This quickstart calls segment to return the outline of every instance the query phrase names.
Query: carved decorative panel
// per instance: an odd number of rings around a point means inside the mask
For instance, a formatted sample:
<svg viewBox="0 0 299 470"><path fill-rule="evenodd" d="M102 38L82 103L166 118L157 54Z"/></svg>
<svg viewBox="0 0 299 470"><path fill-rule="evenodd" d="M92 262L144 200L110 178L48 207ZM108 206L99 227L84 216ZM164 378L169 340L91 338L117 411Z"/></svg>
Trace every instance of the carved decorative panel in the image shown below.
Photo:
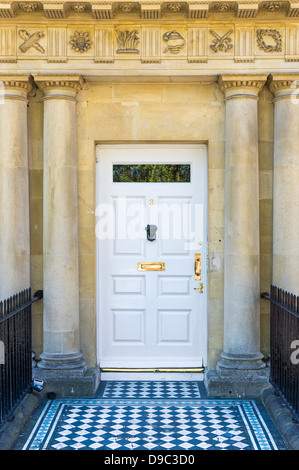
<svg viewBox="0 0 299 470"><path fill-rule="evenodd" d="M106 28L104 29L95 29L95 56L94 61L100 63L114 63L113 40L113 28Z"/></svg>
<svg viewBox="0 0 299 470"><path fill-rule="evenodd" d="M137 30L133 28L131 29L117 29L116 32L117 34L116 39L118 47L117 48L116 52L117 54L128 53L139 53L140 34L138 30Z"/></svg>
<svg viewBox="0 0 299 470"><path fill-rule="evenodd" d="M12 26L13 27L1 27L0 30L0 62L16 62L17 57L16 56L16 27Z"/></svg>
<svg viewBox="0 0 299 470"><path fill-rule="evenodd" d="M254 62L255 48L255 29L252 27L237 27L235 34L235 54L234 58L235 62Z"/></svg>
<svg viewBox="0 0 299 470"><path fill-rule="evenodd" d="M225 56L232 55L234 51L234 30L233 26L229 26L226 28L220 29L211 27L208 31L208 54L209 58L214 58L217 56Z"/></svg>
<svg viewBox="0 0 299 470"><path fill-rule="evenodd" d="M68 28L67 33L67 42L68 56L72 57L81 58L89 57L94 55L94 36L93 29L89 28L78 28L74 29L72 28Z"/></svg>
<svg viewBox="0 0 299 470"><path fill-rule="evenodd" d="M233 48L232 39L233 29L231 29L223 33L219 33L211 29L210 34L214 37L211 41L210 47L215 53L222 52L229 52Z"/></svg>
<svg viewBox="0 0 299 470"><path fill-rule="evenodd" d="M207 36L207 28L190 28L188 31L188 62L207 62L208 58L207 47L208 49Z"/></svg>
<svg viewBox="0 0 299 470"><path fill-rule="evenodd" d="M288 62L298 62L299 60L299 26L295 27L287 27L286 30L286 43L285 48L286 46L285 55L285 60Z"/></svg>
<svg viewBox="0 0 299 470"><path fill-rule="evenodd" d="M67 60L66 34L66 28L48 28L48 53L47 62L66 62Z"/></svg>
<svg viewBox="0 0 299 470"><path fill-rule="evenodd" d="M282 52L282 39L281 34L278 30L272 29L259 29L256 31L257 35L257 44L259 48L260 49L266 52Z"/></svg>
<svg viewBox="0 0 299 470"><path fill-rule="evenodd" d="M280 55L283 53L284 43L284 31L280 28L272 28L264 27L260 28L256 27L256 55Z"/></svg>
<svg viewBox="0 0 299 470"><path fill-rule="evenodd" d="M46 37L47 29L43 27L39 27L38 29L29 27L31 28L17 28L17 52L18 58L23 58L29 56L35 56L39 58L45 58L47 51L47 39Z"/></svg>
<svg viewBox="0 0 299 470"><path fill-rule="evenodd" d="M179 56L187 56L187 32L184 28L170 29L166 29L165 27L161 29L160 33L161 35L161 39L162 57L175 58Z"/></svg>
<svg viewBox="0 0 299 470"><path fill-rule="evenodd" d="M161 39L160 30L157 28L151 28L143 27L141 34L141 61L144 63L157 63L161 62L161 52L160 54L161 46Z"/></svg>

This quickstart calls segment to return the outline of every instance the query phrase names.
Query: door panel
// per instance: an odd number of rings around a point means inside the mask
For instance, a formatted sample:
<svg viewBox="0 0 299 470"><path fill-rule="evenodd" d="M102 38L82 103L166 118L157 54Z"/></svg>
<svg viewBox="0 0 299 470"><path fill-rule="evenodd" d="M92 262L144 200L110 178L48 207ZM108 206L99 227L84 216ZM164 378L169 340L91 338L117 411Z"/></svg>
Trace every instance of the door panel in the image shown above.
<svg viewBox="0 0 299 470"><path fill-rule="evenodd" d="M195 281L194 271L195 253L202 253L202 282L206 285L206 270L204 264L206 256L205 193L205 146L160 146L97 146L97 233L98 351L99 363L102 368L152 368L201 367L205 355L206 341L206 288L202 294L198 291L199 281ZM156 239L152 241L147 240L146 224L157 226ZM155 270L139 270L138 263L155 263L144 267ZM162 262L165 266L165 270L160 269Z"/></svg>

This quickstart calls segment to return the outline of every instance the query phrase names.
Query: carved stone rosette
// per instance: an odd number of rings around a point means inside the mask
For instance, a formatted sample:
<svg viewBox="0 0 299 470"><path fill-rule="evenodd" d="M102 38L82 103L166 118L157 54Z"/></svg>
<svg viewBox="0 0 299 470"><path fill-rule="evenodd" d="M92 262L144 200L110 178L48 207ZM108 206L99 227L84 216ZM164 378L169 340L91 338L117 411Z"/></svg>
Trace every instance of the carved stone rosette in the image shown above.
<svg viewBox="0 0 299 470"><path fill-rule="evenodd" d="M85 31L75 31L75 32L70 38L70 42L72 49L73 49L77 52L83 53L90 49L92 44L91 37L89 33Z"/></svg>
<svg viewBox="0 0 299 470"><path fill-rule="evenodd" d="M27 13L30 13L34 11L38 8L38 4L36 3L30 2L27 2L23 3L19 3L19 8Z"/></svg>

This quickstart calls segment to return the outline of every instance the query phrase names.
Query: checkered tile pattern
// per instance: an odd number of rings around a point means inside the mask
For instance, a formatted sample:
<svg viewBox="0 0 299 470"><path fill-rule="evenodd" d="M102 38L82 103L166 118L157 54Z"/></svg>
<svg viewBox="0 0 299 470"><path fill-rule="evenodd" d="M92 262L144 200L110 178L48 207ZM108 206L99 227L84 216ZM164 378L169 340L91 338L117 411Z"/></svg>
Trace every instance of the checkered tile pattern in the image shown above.
<svg viewBox="0 0 299 470"><path fill-rule="evenodd" d="M278 449L278 445L255 401L249 400L206 400L174 399L170 400L160 399L130 399L124 400L99 398L101 399L57 399L49 402L26 443L23 449L48 450L148 450L188 451L193 450L269 450Z"/></svg>
<svg viewBox="0 0 299 470"><path fill-rule="evenodd" d="M200 382L192 381L188 382L176 381L109 381L104 384L103 394L103 398L159 398L157 399L166 398L201 398L200 386Z"/></svg>

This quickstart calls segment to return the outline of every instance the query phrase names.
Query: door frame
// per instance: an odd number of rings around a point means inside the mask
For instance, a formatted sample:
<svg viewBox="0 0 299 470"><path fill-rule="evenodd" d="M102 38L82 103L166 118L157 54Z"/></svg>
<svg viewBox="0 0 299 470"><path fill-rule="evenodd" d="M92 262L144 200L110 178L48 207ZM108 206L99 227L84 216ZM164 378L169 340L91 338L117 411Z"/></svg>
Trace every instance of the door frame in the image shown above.
<svg viewBox="0 0 299 470"><path fill-rule="evenodd" d="M203 367L207 367L208 330L207 325L209 282L209 250L208 227L208 148L207 144L199 143L168 143L164 142L158 143L133 143L96 143L95 147L96 169L95 192L95 203L97 208L100 202L98 186L100 179L100 151L105 148L122 149L134 148L139 149L149 148L153 149L170 148L181 149L183 150L189 148L204 150L204 160L203 164L204 170L204 211L203 215L204 221L204 226L203 230L206 248L202 262L205 273L204 295L203 302L203 323L204 327L203 342ZM96 276L96 328L96 361L98 366L100 363L100 335L101 323L100 300L101 291L100 280L100 245L101 241L95 238L95 244L96 268L95 272Z"/></svg>

